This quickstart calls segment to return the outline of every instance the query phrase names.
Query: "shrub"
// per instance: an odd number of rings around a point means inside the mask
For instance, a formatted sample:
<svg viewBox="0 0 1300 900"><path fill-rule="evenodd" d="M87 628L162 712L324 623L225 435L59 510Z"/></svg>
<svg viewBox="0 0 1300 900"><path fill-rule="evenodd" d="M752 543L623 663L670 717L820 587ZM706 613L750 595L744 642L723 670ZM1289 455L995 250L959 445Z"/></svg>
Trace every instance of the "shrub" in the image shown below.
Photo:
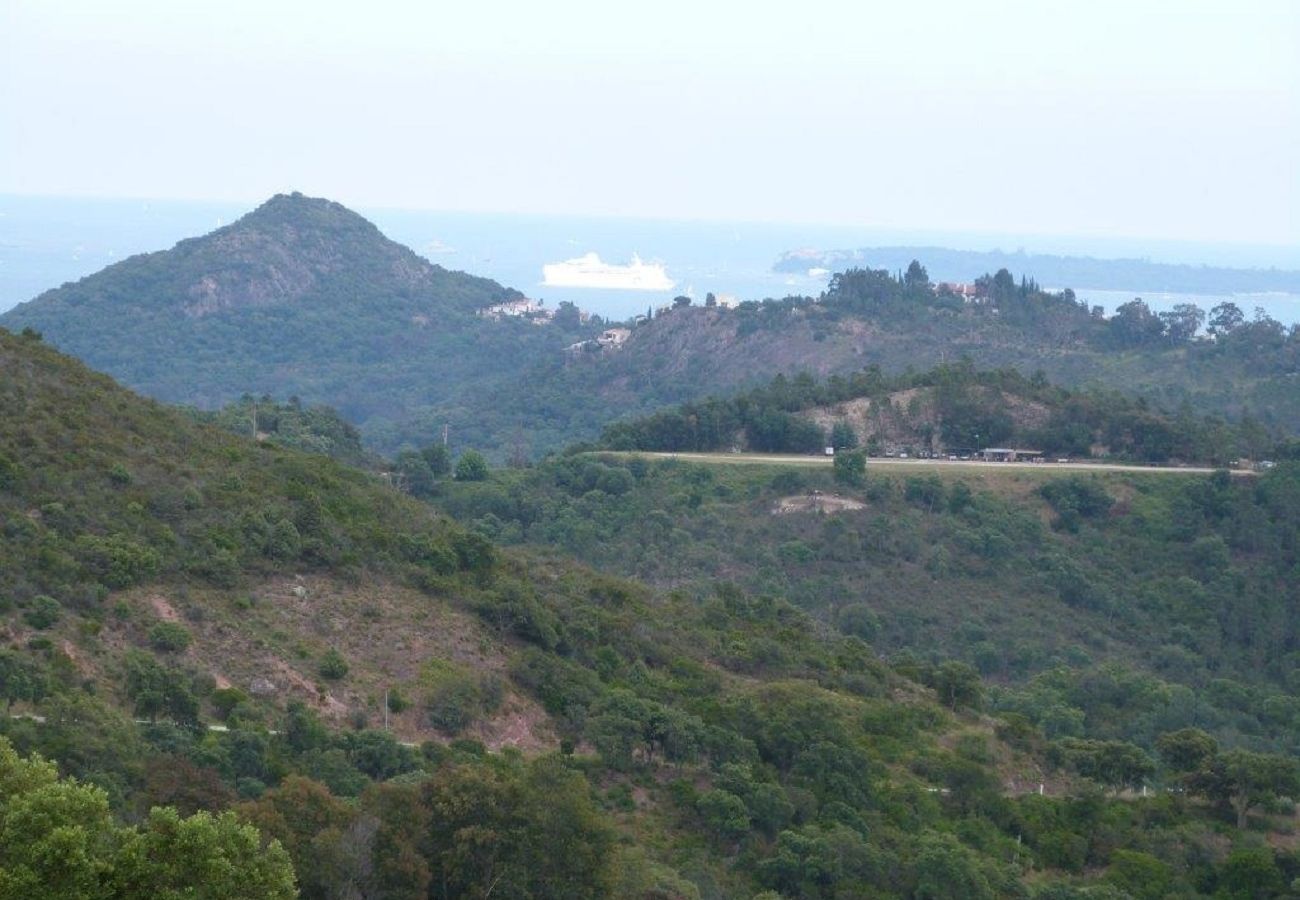
<svg viewBox="0 0 1300 900"><path fill-rule="evenodd" d="M227 719L240 704L246 702L248 698L244 692L234 687L218 688L212 692L210 699L219 716L223 719Z"/></svg>
<svg viewBox="0 0 1300 900"><path fill-rule="evenodd" d="M0 490L4 490L16 483L18 474L18 466L4 454L0 454Z"/></svg>
<svg viewBox="0 0 1300 900"><path fill-rule="evenodd" d="M119 486L126 486L131 484L133 480L131 473L120 463L116 463L110 469L108 477L113 484Z"/></svg>
<svg viewBox="0 0 1300 900"><path fill-rule="evenodd" d="M836 618L838 627L844 634L858 637L870 643L877 635L881 626L881 621L878 615L865 603L855 603L846 605L840 609Z"/></svg>
<svg viewBox="0 0 1300 900"><path fill-rule="evenodd" d="M495 675L485 675L478 677L463 675L449 678L440 683L432 692L426 704L431 725L446 734L457 735L483 716L495 711L502 701L504 690L501 680Z"/></svg>
<svg viewBox="0 0 1300 900"><path fill-rule="evenodd" d="M150 645L159 652L174 653L183 652L191 642L191 636L187 629L175 622L160 622L151 628L148 637Z"/></svg>
<svg viewBox="0 0 1300 900"><path fill-rule="evenodd" d="M318 670L321 677L330 680L340 680L347 675L350 669L348 662L336 649L330 648L323 656L319 664Z"/></svg>
<svg viewBox="0 0 1300 900"><path fill-rule="evenodd" d="M836 481L850 486L860 486L865 482L866 472L866 455L861 451L844 451L836 454L833 461L833 473Z"/></svg>
<svg viewBox="0 0 1300 900"><path fill-rule="evenodd" d="M393 713L400 713L409 707L409 702L399 688L395 686L388 690L387 699L388 710Z"/></svg>
<svg viewBox="0 0 1300 900"><path fill-rule="evenodd" d="M76 543L78 553L84 565L104 584L111 588L120 589L145 581L157 574L163 563L162 555L152 547L138 543L123 535L100 537L89 535L81 535Z"/></svg>
<svg viewBox="0 0 1300 900"><path fill-rule="evenodd" d="M458 460L455 471L455 480L460 481L485 481L488 477L488 466L485 458L478 451L468 450Z"/></svg>
<svg viewBox="0 0 1300 900"><path fill-rule="evenodd" d="M62 605L55 599L45 595L39 595L32 600L24 615L24 619L31 628L41 630L51 627L59 620L62 612Z"/></svg>

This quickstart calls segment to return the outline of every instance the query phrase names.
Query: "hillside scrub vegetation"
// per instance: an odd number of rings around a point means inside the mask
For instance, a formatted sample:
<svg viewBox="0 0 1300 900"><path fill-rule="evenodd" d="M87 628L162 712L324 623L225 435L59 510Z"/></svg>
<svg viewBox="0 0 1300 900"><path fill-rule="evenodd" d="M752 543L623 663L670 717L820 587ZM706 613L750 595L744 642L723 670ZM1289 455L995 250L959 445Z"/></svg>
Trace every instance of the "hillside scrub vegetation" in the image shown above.
<svg viewBox="0 0 1300 900"><path fill-rule="evenodd" d="M827 446L850 448L861 445L873 456L890 449L928 454L971 453L988 446L1030 447L1053 456L1105 456L1119 460L1166 463L1176 461L1223 465L1240 457L1261 459L1273 453L1277 438L1251 419L1232 423L1216 418L1195 416L1185 408L1174 415L1118 393L1098 390L1078 392L1052 385L1040 374L1028 378L1013 370L977 371L968 360L922 373L887 376L877 367L819 382L806 372L791 378L779 375L766 385L726 398L704 400L607 427L599 444L613 450L714 451L737 448L776 453L819 453Z"/></svg>
<svg viewBox="0 0 1300 900"><path fill-rule="evenodd" d="M1295 795L1288 591L1295 585L1296 471L1287 463L1256 479L1102 480L1009 494L935 478L894 481L867 470L861 484L780 471L719 472L679 463L572 455L529 470L455 465L435 452L421 455L439 512L374 476L269 440L253 441L136 396L30 336L0 333L0 677L6 709L0 763L34 786L0 792L0 861L0 893L76 897L57 879L93 872L84 895L290 896L286 855L302 897L846 897L1139 897L1153 885L1174 896L1286 896L1300 863L1285 839ZM813 488L852 493L862 506L841 513L770 515L771 501ZM1085 641L1080 650L995 609L1016 596ZM223 683L213 652L264 663ZM1142 635L1168 642L1157 672L1139 662ZM76 865L49 871L50 847L87 847ZM1175 634L1142 631L1162 614L1192 623ZM223 864L194 891L185 879L215 858ZM1023 628L1010 654L993 641L1003 628Z"/></svg>

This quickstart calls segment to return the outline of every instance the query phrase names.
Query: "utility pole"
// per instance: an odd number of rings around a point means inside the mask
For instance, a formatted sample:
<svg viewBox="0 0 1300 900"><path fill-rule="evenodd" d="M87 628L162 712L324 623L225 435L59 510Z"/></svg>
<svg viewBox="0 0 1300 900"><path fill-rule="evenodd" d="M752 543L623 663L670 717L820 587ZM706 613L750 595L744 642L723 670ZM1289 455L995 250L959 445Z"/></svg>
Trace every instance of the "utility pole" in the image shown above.
<svg viewBox="0 0 1300 900"><path fill-rule="evenodd" d="M449 423L445 422L443 426L442 433L442 442L444 447L448 447L449 437Z"/></svg>

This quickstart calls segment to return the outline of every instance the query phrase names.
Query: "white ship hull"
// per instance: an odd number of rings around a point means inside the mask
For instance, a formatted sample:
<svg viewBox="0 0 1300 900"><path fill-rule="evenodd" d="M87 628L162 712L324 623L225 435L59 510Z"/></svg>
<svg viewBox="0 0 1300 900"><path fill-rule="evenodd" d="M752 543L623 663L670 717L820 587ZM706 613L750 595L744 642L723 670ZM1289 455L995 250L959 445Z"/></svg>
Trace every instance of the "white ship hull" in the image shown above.
<svg viewBox="0 0 1300 900"><path fill-rule="evenodd" d="M673 290L676 286L661 264L644 262L634 255L630 264L625 266L605 263L594 253L589 253L581 257L557 263L545 264L543 268L543 284L548 287L608 289L663 292Z"/></svg>

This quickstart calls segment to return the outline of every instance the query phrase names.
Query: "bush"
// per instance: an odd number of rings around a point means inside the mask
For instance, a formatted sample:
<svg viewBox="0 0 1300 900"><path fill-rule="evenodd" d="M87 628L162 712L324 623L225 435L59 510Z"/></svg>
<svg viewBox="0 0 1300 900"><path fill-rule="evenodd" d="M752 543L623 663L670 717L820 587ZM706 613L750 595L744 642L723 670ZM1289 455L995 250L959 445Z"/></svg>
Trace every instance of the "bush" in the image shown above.
<svg viewBox="0 0 1300 900"><path fill-rule="evenodd" d="M148 637L150 645L159 652L174 653L183 652L191 642L191 636L187 629L175 622L160 622L150 629Z"/></svg>
<svg viewBox="0 0 1300 900"><path fill-rule="evenodd" d="M833 460L833 473L836 481L851 486L860 486L864 483L866 475L866 458L865 453L858 451L844 451L836 454Z"/></svg>
<svg viewBox="0 0 1300 900"><path fill-rule="evenodd" d="M488 477L488 468L486 460L478 451L468 450L458 460L455 472L455 480L460 481L485 481Z"/></svg>
<svg viewBox="0 0 1300 900"><path fill-rule="evenodd" d="M235 687L218 688L212 692L210 699L219 716L223 719L227 719L238 706L248 700L248 696L242 691Z"/></svg>
<svg viewBox="0 0 1300 900"><path fill-rule="evenodd" d="M43 630L52 626L61 618L62 606L56 599L43 595L39 595L32 600L30 605L24 614L24 619L29 626L38 630Z"/></svg>
<svg viewBox="0 0 1300 900"><path fill-rule="evenodd" d="M318 670L321 677L330 680L339 680L345 677L350 669L348 662L336 649L330 648L323 656L319 664Z"/></svg>
<svg viewBox="0 0 1300 900"><path fill-rule="evenodd" d="M111 468L109 472L109 479L114 485L121 486L127 486L132 483L133 478L129 471L121 463L116 463Z"/></svg>
<svg viewBox="0 0 1300 900"><path fill-rule="evenodd" d="M427 708L430 725L450 736L458 735L476 721L497 709L503 699L504 687L500 679L492 674L478 677L464 675L449 678L438 684L428 699Z"/></svg>
<svg viewBox="0 0 1300 900"><path fill-rule="evenodd" d="M844 634L858 637L870 643L877 635L881 626L880 618L867 604L861 603L847 604L840 609L836 618L838 627Z"/></svg>

